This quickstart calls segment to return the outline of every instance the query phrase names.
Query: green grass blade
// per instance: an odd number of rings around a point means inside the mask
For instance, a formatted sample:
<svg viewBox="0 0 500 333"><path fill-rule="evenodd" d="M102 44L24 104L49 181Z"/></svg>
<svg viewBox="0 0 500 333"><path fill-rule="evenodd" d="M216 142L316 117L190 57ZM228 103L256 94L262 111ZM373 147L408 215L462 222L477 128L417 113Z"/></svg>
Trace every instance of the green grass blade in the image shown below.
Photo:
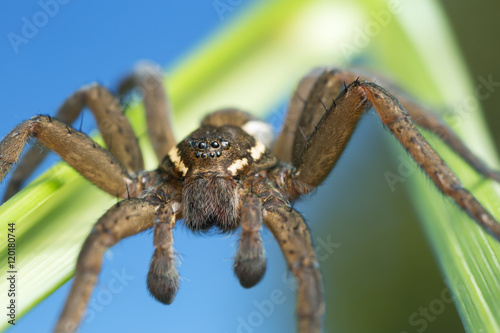
<svg viewBox="0 0 500 333"><path fill-rule="evenodd" d="M427 101L431 101L436 105L452 105L455 109L455 114L446 118L451 127L461 136L472 150L490 165L498 168L499 164L479 107L479 103L465 66L442 13L439 7L432 1L420 1L411 3L404 2L402 6L409 6L397 18L397 23L392 26L392 32L387 34L377 47L386 66L400 78L400 82L416 95ZM415 206L442 270L446 283L455 297L455 302L465 328L470 332L500 332L500 246L494 238L488 235L454 204L440 194L421 173L417 172L408 179L408 188ZM473 170L432 135L425 135L431 143L457 174L463 183L496 218L500 221L500 186L494 182L483 179ZM393 41L405 35L408 44L395 50ZM415 68L426 70L415 73ZM426 17L424 25L420 17ZM398 149L400 155L407 154Z"/></svg>

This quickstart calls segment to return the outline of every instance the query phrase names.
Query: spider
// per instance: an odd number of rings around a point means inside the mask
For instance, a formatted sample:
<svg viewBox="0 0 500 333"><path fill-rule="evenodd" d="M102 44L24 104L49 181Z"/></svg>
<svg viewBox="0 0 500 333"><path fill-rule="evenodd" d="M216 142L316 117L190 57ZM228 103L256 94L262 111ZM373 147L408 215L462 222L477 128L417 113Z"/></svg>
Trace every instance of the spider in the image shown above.
<svg viewBox="0 0 500 333"><path fill-rule="evenodd" d="M445 163L420 134L415 125L439 134L441 139L482 175L500 182L500 173L492 170L475 157L449 128L429 110L422 107L394 88L389 92L373 82L373 77L339 69L318 68L302 79L291 100L282 131L273 144L269 125L238 109L223 109L207 115L201 122L201 126L176 145L170 126L168 105L160 73L150 66L141 66L123 81L118 90L121 96L136 87L142 91L150 139L160 163L156 170L145 172L141 153L135 136L116 99L108 90L97 84L84 87L65 100L55 118L41 115L20 123L0 143L0 180L4 178L13 164L17 162L28 139L32 136L57 154L97 187L123 200L111 207L97 222L84 243L77 261L74 282L54 332L72 332L78 327L100 271L104 251L124 238L152 228L155 248L147 277L147 286L152 296L165 305L172 303L179 287L179 277L175 263L172 230L180 218L191 231L231 233L241 227L238 251L234 258L234 272L243 288L253 287L263 278L266 268L266 257L260 231L265 224L279 244L288 266L297 283L297 331L303 333L321 332L324 307L321 275L306 222L291 205L297 198L310 192L323 182L344 150L361 116L373 106L382 122L400 142L427 175L444 194L454 199L467 214L500 241L500 223L467 191ZM25 163L16 168L7 187L5 200L18 191L22 183L46 155L47 149L41 154L31 149L23 157ZM86 105L95 117L109 152L70 125Z"/></svg>

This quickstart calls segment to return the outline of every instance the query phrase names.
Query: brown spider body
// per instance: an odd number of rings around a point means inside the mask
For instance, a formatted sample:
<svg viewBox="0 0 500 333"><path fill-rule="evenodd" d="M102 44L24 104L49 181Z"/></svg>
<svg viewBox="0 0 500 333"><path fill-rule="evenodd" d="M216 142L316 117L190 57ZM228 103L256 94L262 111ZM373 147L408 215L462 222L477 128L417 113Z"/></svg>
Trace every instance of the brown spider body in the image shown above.
<svg viewBox="0 0 500 333"><path fill-rule="evenodd" d="M324 308L321 275L307 225L301 215L292 208L293 201L320 185L330 172L343 152L359 120L366 111L373 107L384 124L440 190L455 201L472 219L500 240L500 224L461 184L455 175L421 135L415 126L440 134L440 138L482 175L500 182L500 174L484 165L438 117L394 89L390 93L374 83L372 78L341 70L317 69L301 81L290 104L283 129L273 146L269 139L269 127L246 113L235 109L223 110L207 115L199 128L176 145L171 131L166 98L160 75L149 67L142 67L123 82L119 90L121 95L137 85L142 91L151 142L161 165L154 171L144 171L142 155L130 125L112 94L98 85L85 87L75 93L61 106L56 117L38 116L19 124L0 143L0 181L19 158L28 138L35 138L54 151L86 178L104 191L123 199L112 207L98 220L83 246L77 262L74 282L55 332L74 332L80 322L100 271L104 251L124 238L153 228L154 251L147 279L148 289L155 298L166 305L173 302L179 286L179 276L175 263L172 229L181 217L190 230L202 232L214 230L225 233L241 229L240 240L233 267L241 285L247 289L262 280L266 267L265 251L260 233L263 224L269 229L279 244L290 271L297 281L297 330L301 333L316 333L321 331ZM69 127L84 107L88 106L96 118L108 150L101 147L86 135ZM23 157L25 162L16 169L7 188L6 198L16 193L21 183L46 154L31 150ZM333 101L328 107L322 101Z"/></svg>
<svg viewBox="0 0 500 333"><path fill-rule="evenodd" d="M193 231L207 231L213 227L222 232L232 231L239 227L240 198L245 190L243 185L248 177L263 170L269 169L277 164L277 159L271 155L263 143L256 141L254 137L237 126L231 125L214 126L205 124L191 134L170 151L159 167L159 172L178 179L182 186L182 208L185 225ZM233 118L250 116L240 112L233 112Z"/></svg>
<svg viewBox="0 0 500 333"><path fill-rule="evenodd" d="M169 152L156 171L156 186L163 184L175 184L176 186L168 191L163 191L159 201L167 204L176 198L186 226L193 231L206 232L214 228L223 233L231 232L240 227L242 218L246 223L241 238L240 250L235 259L234 270L242 285L248 289L258 283L264 275L266 266L265 253L259 231L262 224L262 211L258 207L254 197L248 198L248 183L254 182L256 178L265 179L259 174L275 167L279 161L270 152L263 143L258 141L239 126L221 123L230 119L230 123L239 123L243 125L249 121L254 121L251 115L235 110L224 110L210 115L202 122L202 126L192 133ZM157 299L167 304L173 301L177 287L170 290L164 285L164 272L150 272L148 279L148 288ZM155 256L151 265L160 271L172 264L165 264L163 256ZM168 284L177 286L179 282L171 283L177 277L177 273L172 271L167 279ZM245 231L247 225L252 227ZM154 187L148 184L149 188Z"/></svg>

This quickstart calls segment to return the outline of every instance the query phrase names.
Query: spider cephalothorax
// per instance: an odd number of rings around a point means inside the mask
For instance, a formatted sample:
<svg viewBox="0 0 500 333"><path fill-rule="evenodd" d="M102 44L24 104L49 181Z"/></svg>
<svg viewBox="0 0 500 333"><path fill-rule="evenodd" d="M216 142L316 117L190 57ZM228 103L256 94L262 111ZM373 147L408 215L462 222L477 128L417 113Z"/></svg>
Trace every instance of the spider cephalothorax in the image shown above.
<svg viewBox="0 0 500 333"><path fill-rule="evenodd" d="M169 152L160 165L159 169L160 173L168 174L172 177L177 177L182 185L182 209L184 221L187 227L194 231L207 231L213 227L217 228L222 232L234 231L239 225L240 198L245 189L243 185L248 176L270 168L277 164L277 159L271 155L263 143L259 142L251 135L238 126L232 125L224 125L220 126L208 124L205 120L204 125L192 133ZM241 112L232 110L222 112L232 114L234 119L240 117L246 124L250 116Z"/></svg>
<svg viewBox="0 0 500 333"><path fill-rule="evenodd" d="M156 170L144 171L142 155L130 125L113 96L99 85L88 86L78 91L62 105L56 117L38 116L19 124L0 143L0 181L19 157L28 137L34 137L53 150L86 178L104 191L123 199L108 210L98 221L82 247L77 263L74 283L55 332L72 332L77 328L97 279L104 251L124 238L153 227L155 249L146 281L151 294L162 303L171 304L179 287L179 275L176 268L172 232L177 220L182 218L190 230L203 232L213 229L225 233L241 228L240 240L233 267L242 286L248 288L258 283L265 274L266 260L260 230L264 224L275 237L297 282L297 326L300 333L313 333L321 331L321 319L324 309L321 280L316 257L305 221L292 207L293 201L321 184L342 153L363 113L373 107L383 122L440 190L452 198L474 220L500 240L500 224L460 183L455 175L421 135L413 123L434 132L482 175L500 182L500 175L478 160L438 117L396 91L399 100L366 77L359 78L351 72L324 68L315 70L301 81L291 102L283 129L273 145L270 139L270 128L247 113L234 109L221 110L206 116L199 128L176 146L171 130L166 99L159 74L149 67L143 67L124 81L119 90L123 93L137 85L143 94L150 138L156 155L161 162ZM103 136L109 152L84 134L68 127L86 104L94 114L98 124L112 120L115 126ZM13 195L21 182L45 156L46 150L41 154L31 150L24 158L32 163L17 167L7 188L6 197ZM322 101L334 101L326 107Z"/></svg>

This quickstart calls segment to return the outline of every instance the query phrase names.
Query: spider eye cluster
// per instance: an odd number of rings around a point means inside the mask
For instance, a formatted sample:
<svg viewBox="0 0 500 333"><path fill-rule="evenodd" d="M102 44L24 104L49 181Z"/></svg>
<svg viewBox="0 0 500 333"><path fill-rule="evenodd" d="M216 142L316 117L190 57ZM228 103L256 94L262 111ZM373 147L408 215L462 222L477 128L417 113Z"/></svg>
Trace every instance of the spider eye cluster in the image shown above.
<svg viewBox="0 0 500 333"><path fill-rule="evenodd" d="M198 158L209 158L207 157L213 158L222 156L222 150L227 150L230 148L230 144L228 140L220 139L211 141L203 139L199 139L201 140L196 140L190 141L190 145L195 151L195 157Z"/></svg>

